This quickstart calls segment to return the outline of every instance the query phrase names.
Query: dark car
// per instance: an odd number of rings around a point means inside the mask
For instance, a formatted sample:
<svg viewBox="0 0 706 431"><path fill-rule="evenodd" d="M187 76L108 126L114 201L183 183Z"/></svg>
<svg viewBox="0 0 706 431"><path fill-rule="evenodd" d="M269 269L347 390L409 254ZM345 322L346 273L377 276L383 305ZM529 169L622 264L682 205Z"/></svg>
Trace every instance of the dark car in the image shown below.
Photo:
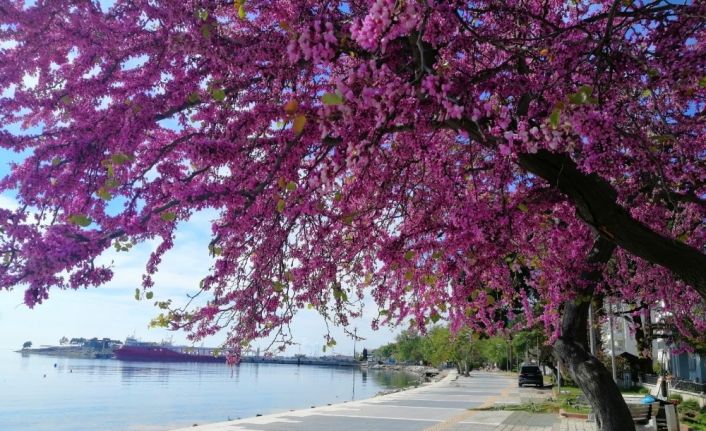
<svg viewBox="0 0 706 431"><path fill-rule="evenodd" d="M531 384L535 385L539 387L543 387L543 376L541 371L539 367L535 365L524 365L521 367L518 384L520 388L521 387L527 384Z"/></svg>

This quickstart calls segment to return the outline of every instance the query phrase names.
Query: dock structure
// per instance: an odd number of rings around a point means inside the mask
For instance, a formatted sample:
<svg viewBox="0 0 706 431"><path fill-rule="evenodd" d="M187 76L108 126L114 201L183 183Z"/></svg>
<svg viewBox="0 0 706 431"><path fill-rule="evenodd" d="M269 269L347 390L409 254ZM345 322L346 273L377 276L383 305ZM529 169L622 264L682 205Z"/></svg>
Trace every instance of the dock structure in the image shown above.
<svg viewBox="0 0 706 431"><path fill-rule="evenodd" d="M274 356L270 357L260 356L241 356L241 362L246 363L284 364L297 365L312 365L325 366L348 367L355 367L360 366L360 363L351 357L310 357L302 356L288 357Z"/></svg>

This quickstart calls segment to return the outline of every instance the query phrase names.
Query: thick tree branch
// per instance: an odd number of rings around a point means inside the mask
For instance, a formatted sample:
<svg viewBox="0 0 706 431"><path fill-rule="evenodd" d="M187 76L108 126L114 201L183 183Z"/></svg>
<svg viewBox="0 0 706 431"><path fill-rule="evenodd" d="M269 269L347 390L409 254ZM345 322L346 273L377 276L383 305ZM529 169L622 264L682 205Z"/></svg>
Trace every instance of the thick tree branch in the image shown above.
<svg viewBox="0 0 706 431"><path fill-rule="evenodd" d="M627 210L617 203L617 193L606 181L594 174L589 175L581 172L571 158L563 154L555 154L543 149L534 154L519 154L519 163L522 168L544 179L564 193L575 205L579 216L603 236L622 248L639 257L667 268L675 275L694 288L706 300L706 255L694 248L676 240L665 237L632 217Z"/></svg>

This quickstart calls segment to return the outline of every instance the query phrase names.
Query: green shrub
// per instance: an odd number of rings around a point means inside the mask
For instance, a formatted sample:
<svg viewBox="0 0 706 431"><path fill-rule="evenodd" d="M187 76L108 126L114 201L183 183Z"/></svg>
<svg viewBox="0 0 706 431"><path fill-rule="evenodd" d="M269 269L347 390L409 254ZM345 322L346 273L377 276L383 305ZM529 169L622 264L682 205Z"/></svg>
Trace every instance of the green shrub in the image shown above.
<svg viewBox="0 0 706 431"><path fill-rule="evenodd" d="M681 395L677 394L672 394L674 395L669 395L668 399L672 401L676 401L679 403L681 403L683 401L683 397Z"/></svg>
<svg viewBox="0 0 706 431"><path fill-rule="evenodd" d="M641 387L638 389L638 393L641 394L648 394L650 391L651 390L645 387Z"/></svg>
<svg viewBox="0 0 706 431"><path fill-rule="evenodd" d="M706 407L702 408L702 412L695 418L695 421L700 424L702 424L706 426L706 410L705 412L706 408Z"/></svg>
<svg viewBox="0 0 706 431"><path fill-rule="evenodd" d="M700 406L696 400L690 399L680 403L678 409L681 414L690 418L696 418L700 411Z"/></svg>

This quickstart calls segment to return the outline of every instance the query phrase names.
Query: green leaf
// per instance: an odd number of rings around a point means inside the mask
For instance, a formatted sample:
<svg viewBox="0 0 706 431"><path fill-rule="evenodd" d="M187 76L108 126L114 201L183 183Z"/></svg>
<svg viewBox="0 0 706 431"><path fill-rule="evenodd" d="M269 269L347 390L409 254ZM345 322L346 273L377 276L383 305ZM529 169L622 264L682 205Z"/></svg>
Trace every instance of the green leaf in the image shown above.
<svg viewBox="0 0 706 431"><path fill-rule="evenodd" d="M200 20L204 21L208 19L209 14L207 10L203 9L202 9L197 12L197 16Z"/></svg>
<svg viewBox="0 0 706 431"><path fill-rule="evenodd" d="M92 220L88 217L84 215L80 214L76 214L69 216L69 218L68 219L70 223L83 227L85 227L91 224Z"/></svg>
<svg viewBox="0 0 706 431"><path fill-rule="evenodd" d="M169 323L169 317L162 313L161 312L158 316L151 320L149 326L152 328L164 327L164 328L168 327Z"/></svg>
<svg viewBox="0 0 706 431"><path fill-rule="evenodd" d="M154 295L152 291L147 291L145 295L146 299L148 299L148 300L153 298L153 294Z"/></svg>
<svg viewBox="0 0 706 431"><path fill-rule="evenodd" d="M284 290L284 284L278 281L274 281L276 282L273 282L273 289L275 292L280 293Z"/></svg>
<svg viewBox="0 0 706 431"><path fill-rule="evenodd" d="M101 199L107 201L112 199L112 197L111 193L107 191L104 187L101 187L96 193Z"/></svg>
<svg viewBox="0 0 706 431"><path fill-rule="evenodd" d="M569 95L568 99L571 103L580 105L587 103L596 103L597 101L596 99L591 97L593 92L593 88L589 86L585 85L581 86L577 92Z"/></svg>
<svg viewBox="0 0 706 431"><path fill-rule="evenodd" d="M587 99L587 97L585 93L577 92L579 93L574 93L570 95L569 95L568 99L571 103L576 104L580 104L578 105L585 103Z"/></svg>
<svg viewBox="0 0 706 431"><path fill-rule="evenodd" d="M293 125L292 128L296 135L300 135L302 133L307 121L307 119L305 115L301 114L295 117L293 121Z"/></svg>
<svg viewBox="0 0 706 431"><path fill-rule="evenodd" d="M242 2L238 8L238 17L242 20L244 20L246 17L246 10L244 5L244 1Z"/></svg>
<svg viewBox="0 0 706 431"><path fill-rule="evenodd" d="M118 181L117 180L113 178L110 178L106 180L104 186L106 190L111 190L116 188L120 185Z"/></svg>
<svg viewBox="0 0 706 431"><path fill-rule="evenodd" d="M334 287L333 292L333 294L334 298L338 301L345 302L349 299L348 298L346 291L345 291L339 287Z"/></svg>
<svg viewBox="0 0 706 431"><path fill-rule="evenodd" d="M134 294L135 299L139 301L140 299L140 290L141 289L137 288L135 290L135 296Z"/></svg>
<svg viewBox="0 0 706 431"><path fill-rule="evenodd" d="M703 88L706 87L706 75L699 80L699 86Z"/></svg>
<svg viewBox="0 0 706 431"><path fill-rule="evenodd" d="M326 93L321 97L322 102L326 105L340 105L343 103L343 99L341 95L334 93Z"/></svg>
<svg viewBox="0 0 706 431"><path fill-rule="evenodd" d="M404 254L404 258L407 260L412 260L415 256L415 252L411 250L409 250Z"/></svg>
<svg viewBox="0 0 706 431"><path fill-rule="evenodd" d="M673 135L665 134L661 134L659 135L655 135L653 138L656 142L664 144L675 140L675 138Z"/></svg>
<svg viewBox="0 0 706 431"><path fill-rule="evenodd" d="M221 102L225 99L226 95L225 91L222 89L215 89L211 90L211 95L213 99L219 102Z"/></svg>
<svg viewBox="0 0 706 431"><path fill-rule="evenodd" d="M295 182L291 181L286 184L286 190L289 191L293 191L297 189L297 185Z"/></svg>
<svg viewBox="0 0 706 431"><path fill-rule="evenodd" d="M277 203L276 210L280 213L284 212L284 211L286 207L286 203L283 199L279 199Z"/></svg>
<svg viewBox="0 0 706 431"><path fill-rule="evenodd" d="M434 251L431 256L433 258L431 259L437 260L441 259L443 256L442 252L437 250L438 251Z"/></svg>
<svg viewBox="0 0 706 431"><path fill-rule="evenodd" d="M437 323L440 319L440 315L436 312L432 312L432 313L430 316L430 318L433 323Z"/></svg>
<svg viewBox="0 0 706 431"><path fill-rule="evenodd" d="M57 166L61 163L61 159L57 157L56 157L52 159L51 164L53 166Z"/></svg>
<svg viewBox="0 0 706 431"><path fill-rule="evenodd" d="M111 161L115 164L119 165L127 162L132 160L133 158L132 157L122 153L117 153L111 156Z"/></svg>
<svg viewBox="0 0 706 431"><path fill-rule="evenodd" d="M591 96L593 92L593 88L589 86L585 85L584 85L579 88L579 93L582 93L586 95L586 97L587 97Z"/></svg>
<svg viewBox="0 0 706 431"><path fill-rule="evenodd" d="M344 216L342 220L344 224L348 225L348 226L352 225L358 213L354 212Z"/></svg>
<svg viewBox="0 0 706 431"><path fill-rule="evenodd" d="M437 281L438 278L434 275L424 275L421 280L423 283L429 286L433 286Z"/></svg>
<svg viewBox="0 0 706 431"><path fill-rule="evenodd" d="M521 211L525 213L528 212L528 208L526 204L522 203L521 203L519 204L518 204L517 208Z"/></svg>
<svg viewBox="0 0 706 431"><path fill-rule="evenodd" d="M200 94L197 92L193 92L189 94L187 99L189 103L194 104L199 102L200 100Z"/></svg>
<svg viewBox="0 0 706 431"><path fill-rule="evenodd" d="M160 214L160 218L164 221L169 222L176 220L176 214L172 212L164 212Z"/></svg>
<svg viewBox="0 0 706 431"><path fill-rule="evenodd" d="M203 24L201 27L201 32L202 36L206 39L209 39L211 35L211 25L209 24Z"/></svg>
<svg viewBox="0 0 706 431"><path fill-rule="evenodd" d="M549 120L551 127L555 129L559 126L561 111L557 109L554 109L550 115Z"/></svg>

